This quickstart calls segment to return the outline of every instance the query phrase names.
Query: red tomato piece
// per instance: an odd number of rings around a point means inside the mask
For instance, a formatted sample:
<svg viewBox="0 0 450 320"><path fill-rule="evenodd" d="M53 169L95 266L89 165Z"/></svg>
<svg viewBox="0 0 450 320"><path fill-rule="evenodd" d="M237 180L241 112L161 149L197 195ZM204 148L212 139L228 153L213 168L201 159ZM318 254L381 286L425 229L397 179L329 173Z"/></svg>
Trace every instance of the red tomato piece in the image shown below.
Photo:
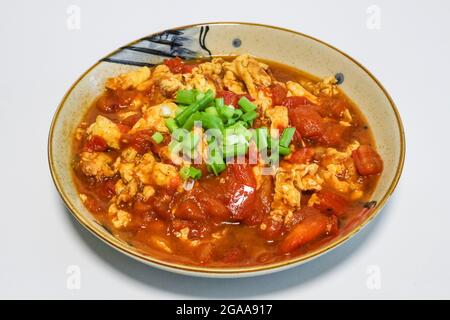
<svg viewBox="0 0 450 320"><path fill-rule="evenodd" d="M115 195L115 185L117 181L117 180L108 179L103 182L102 183L100 191L100 195L104 198L109 199L113 196Z"/></svg>
<svg viewBox="0 0 450 320"><path fill-rule="evenodd" d="M328 146L338 146L343 143L343 141L344 135L346 131L346 127L340 125L336 123L329 123L324 126L324 128L323 133L320 139L321 141L322 142Z"/></svg>
<svg viewBox="0 0 450 320"><path fill-rule="evenodd" d="M126 126L130 128L134 126L134 125L141 117L142 116L138 113L131 115L127 117L121 121L121 124Z"/></svg>
<svg viewBox="0 0 450 320"><path fill-rule="evenodd" d="M306 147L299 150L296 150L287 160L292 163L296 163L300 164L309 163L313 158L315 153L313 148L308 148Z"/></svg>
<svg viewBox="0 0 450 320"><path fill-rule="evenodd" d="M321 190L316 194L320 201L320 203L314 206L324 213L329 214L333 214L339 217L344 215L348 208L348 203L346 199L339 195L333 192L329 191Z"/></svg>
<svg viewBox="0 0 450 320"><path fill-rule="evenodd" d="M97 135L94 135L89 138L84 146L84 150L90 152L103 152L107 150L108 146L104 138L101 137Z"/></svg>
<svg viewBox="0 0 450 320"><path fill-rule="evenodd" d="M291 96L283 99L281 105L282 105L289 108L294 108L312 104L304 97L298 96Z"/></svg>
<svg viewBox="0 0 450 320"><path fill-rule="evenodd" d="M299 107L295 108L289 108L289 119L291 123L300 133L302 137L309 138L319 138L322 134L324 130L324 123L323 119L318 112L311 109L307 107Z"/></svg>
<svg viewBox="0 0 450 320"><path fill-rule="evenodd" d="M263 221L262 225L266 225L265 226L264 230L259 228L259 231L262 237L267 240L274 240L278 239L281 235L282 233L283 221L276 221L269 217L266 217Z"/></svg>
<svg viewBox="0 0 450 320"><path fill-rule="evenodd" d="M224 100L224 104L227 105L231 105L236 106L238 101L239 97L238 95L230 91L224 90L220 91L219 91L216 96L218 98L223 98Z"/></svg>
<svg viewBox="0 0 450 320"><path fill-rule="evenodd" d="M176 208L174 212L174 216L178 218L189 220L205 220L207 217L197 202L193 199L183 199Z"/></svg>
<svg viewBox="0 0 450 320"><path fill-rule="evenodd" d="M283 101L287 96L287 89L283 86L277 83L274 83L270 88L271 91L272 105L276 106L281 105L282 105Z"/></svg>
<svg viewBox="0 0 450 320"><path fill-rule="evenodd" d="M133 147L139 154L143 154L146 153L151 150L152 146L152 142L151 138L153 134L154 133L150 130L141 130L131 135L127 135L123 136L122 141L126 141L126 145Z"/></svg>
<svg viewBox="0 0 450 320"><path fill-rule="evenodd" d="M228 208L231 212L233 219L237 221L243 220L251 215L254 209L256 194L256 181L250 166L242 164L236 164L232 165L228 165L227 172L229 187Z"/></svg>
<svg viewBox="0 0 450 320"><path fill-rule="evenodd" d="M164 64L169 68L172 73L181 73L183 68L184 62L181 58L177 57L173 58L164 60Z"/></svg>
<svg viewBox="0 0 450 320"><path fill-rule="evenodd" d="M308 215L288 233L286 237L280 242L279 246L279 250L283 253L288 253L301 246L318 239L322 237L330 234L336 230L335 226L332 224L335 224L337 220L334 218L327 217L326 215L319 213L316 214Z"/></svg>
<svg viewBox="0 0 450 320"><path fill-rule="evenodd" d="M381 173L383 169L383 162L380 156L371 146L367 145L361 145L357 150L352 151L352 157L354 161L357 170L359 174L363 176L377 174Z"/></svg>

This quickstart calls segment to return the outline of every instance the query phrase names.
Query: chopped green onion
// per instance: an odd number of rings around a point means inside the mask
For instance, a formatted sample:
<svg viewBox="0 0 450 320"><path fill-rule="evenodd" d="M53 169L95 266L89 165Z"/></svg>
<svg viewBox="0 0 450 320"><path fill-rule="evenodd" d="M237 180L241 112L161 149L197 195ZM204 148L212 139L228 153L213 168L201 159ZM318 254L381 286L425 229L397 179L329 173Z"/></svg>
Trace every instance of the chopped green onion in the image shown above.
<svg viewBox="0 0 450 320"><path fill-rule="evenodd" d="M178 124L178 125L183 126L190 116L194 114L199 111L203 110L214 98L214 94L212 90L208 90L204 95L204 97L188 106L185 110L176 116L176 120Z"/></svg>
<svg viewBox="0 0 450 320"><path fill-rule="evenodd" d="M170 118L168 119L166 119L165 122L166 127L168 128L170 132L173 132L176 128L177 130L178 126L175 120L176 119Z"/></svg>
<svg viewBox="0 0 450 320"><path fill-rule="evenodd" d="M193 90L179 90L176 95L176 97L175 101L180 104L189 105L195 102L196 100L196 92Z"/></svg>
<svg viewBox="0 0 450 320"><path fill-rule="evenodd" d="M195 100L198 101L199 101L205 97L205 93L201 92L200 92L196 95Z"/></svg>
<svg viewBox="0 0 450 320"><path fill-rule="evenodd" d="M190 167L182 167L179 171L179 173L180 177L184 180L188 180L190 176Z"/></svg>
<svg viewBox="0 0 450 320"><path fill-rule="evenodd" d="M249 99L244 96L243 97L242 96L238 102L238 105L246 112L250 112L255 110L256 108L256 107Z"/></svg>
<svg viewBox="0 0 450 320"><path fill-rule="evenodd" d="M223 129L223 124L222 120L218 117L214 115L206 113L207 112L203 112L199 113L195 113L190 116L183 126L183 128L187 130L191 130L194 125L194 122L198 121L201 122L203 128L210 129L218 129L222 131Z"/></svg>
<svg viewBox="0 0 450 320"><path fill-rule="evenodd" d="M268 128L265 127L255 128L254 134L255 142L259 151L260 151L268 147Z"/></svg>
<svg viewBox="0 0 450 320"><path fill-rule="evenodd" d="M249 122L257 118L258 117L258 113L254 111L250 111L252 112L248 112L241 116L241 120L247 122Z"/></svg>
<svg viewBox="0 0 450 320"><path fill-rule="evenodd" d="M182 167L179 172L180 176L183 180L187 180L190 178L197 180L201 178L202 174L201 170L198 169L193 167Z"/></svg>
<svg viewBox="0 0 450 320"><path fill-rule="evenodd" d="M280 138L279 145L285 147L289 147L289 145L295 133L296 129L293 127L288 127L290 128L285 128Z"/></svg>
<svg viewBox="0 0 450 320"><path fill-rule="evenodd" d="M158 144L159 144L164 140L164 136L159 132L156 132L152 135L152 139Z"/></svg>
<svg viewBox="0 0 450 320"><path fill-rule="evenodd" d="M216 116L220 115L219 114L216 107L212 106L211 106L205 109L205 111L206 113Z"/></svg>
<svg viewBox="0 0 450 320"><path fill-rule="evenodd" d="M207 167L209 171L214 173L217 176L223 171L226 169L226 165L223 161L223 159L222 158L222 163L218 163L214 162L207 166Z"/></svg>
<svg viewBox="0 0 450 320"><path fill-rule="evenodd" d="M232 145L229 145L225 146L224 154L225 158L230 158L236 156L241 156L246 154L248 149L248 146L245 144L236 144Z"/></svg>
<svg viewBox="0 0 450 320"><path fill-rule="evenodd" d="M279 149L279 154L283 155L287 155L291 153L291 149L287 147L281 146L280 144Z"/></svg>
<svg viewBox="0 0 450 320"><path fill-rule="evenodd" d="M228 119L227 118L225 125L228 126L234 125L236 122L236 120L232 118Z"/></svg>
<svg viewBox="0 0 450 320"><path fill-rule="evenodd" d="M220 109L220 108L224 107L224 98L216 98L215 100L215 104L216 108Z"/></svg>
<svg viewBox="0 0 450 320"><path fill-rule="evenodd" d="M219 114L225 119L229 119L232 118L233 115L235 110L233 107L227 106L221 106L223 107L218 107Z"/></svg>
<svg viewBox="0 0 450 320"><path fill-rule="evenodd" d="M236 109L235 108L234 113L232 117L233 119L237 120L241 117L243 113L242 110L238 109Z"/></svg>

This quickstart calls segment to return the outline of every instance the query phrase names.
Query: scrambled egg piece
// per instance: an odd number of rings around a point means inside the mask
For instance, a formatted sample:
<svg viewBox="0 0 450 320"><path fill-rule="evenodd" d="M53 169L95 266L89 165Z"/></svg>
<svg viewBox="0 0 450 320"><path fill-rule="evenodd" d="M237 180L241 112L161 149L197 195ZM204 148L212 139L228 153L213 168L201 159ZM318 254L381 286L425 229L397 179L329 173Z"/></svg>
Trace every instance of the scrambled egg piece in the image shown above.
<svg viewBox="0 0 450 320"><path fill-rule="evenodd" d="M142 108L144 113L142 118L138 120L129 132L131 134L144 129L152 129L161 132L169 132L169 131L165 124L165 119L171 117L171 118L175 117L175 114L178 107L175 103L171 102L164 102L164 103L146 108Z"/></svg>
<svg viewBox="0 0 450 320"><path fill-rule="evenodd" d="M245 94L246 92L244 86L244 85L241 81L240 82L232 71L226 71L223 80L224 86L230 91L236 94Z"/></svg>
<svg viewBox="0 0 450 320"><path fill-rule="evenodd" d="M91 124L87 130L88 136L96 135L102 137L106 142L109 147L116 149L120 149L120 141L121 133L118 126L114 122L104 116L98 115L95 122Z"/></svg>
<svg viewBox="0 0 450 320"><path fill-rule="evenodd" d="M267 116L271 121L271 130L278 129L280 130L286 128L289 124L288 111L287 107L281 106L276 106L265 111Z"/></svg>
<svg viewBox="0 0 450 320"><path fill-rule="evenodd" d="M137 69L121 75L117 77L108 79L106 82L106 88L113 90L121 89L125 90L138 87L142 83L150 78L151 72L148 67L142 67Z"/></svg>
<svg viewBox="0 0 450 320"><path fill-rule="evenodd" d="M194 88L202 92L207 92L205 91L211 90L215 93L216 92L216 88L213 82L205 77L203 74L199 73L195 73L186 81L186 85L185 88L188 89L192 89Z"/></svg>
<svg viewBox="0 0 450 320"><path fill-rule="evenodd" d="M137 178L141 183L145 184L149 184L153 181L151 180L152 172L156 163L154 156L150 152L145 154L144 154L142 158L141 158L136 166L135 170L135 174Z"/></svg>
<svg viewBox="0 0 450 320"><path fill-rule="evenodd" d="M111 221L113 222L114 227L118 229L126 227L131 221L131 215L127 212L123 210L118 209L115 203L111 204L108 210L108 215L112 217Z"/></svg>
<svg viewBox="0 0 450 320"><path fill-rule="evenodd" d="M316 104L318 103L318 98L305 89L302 85L296 82L290 81L289 80L286 84L288 91L288 96L301 96L306 98L313 103Z"/></svg>
<svg viewBox="0 0 450 320"><path fill-rule="evenodd" d="M272 100L271 96L267 93L267 90L258 90L257 97L254 102L254 104L258 106L260 111L261 111L261 114L264 115L268 109L272 106Z"/></svg>
<svg viewBox="0 0 450 320"><path fill-rule="evenodd" d="M139 186L136 180L133 179L127 183L124 183L123 180L118 180L116 184L115 185L115 192L117 196L117 203L126 202L128 202L133 199L133 197L137 194Z"/></svg>
<svg viewBox="0 0 450 320"><path fill-rule="evenodd" d="M170 184L177 178L178 178L178 172L175 166L167 164L157 162L154 166L152 173L153 182L157 185L160 186L166 186Z"/></svg>
<svg viewBox="0 0 450 320"><path fill-rule="evenodd" d="M302 85L315 95L317 96L323 94L321 95L333 96L339 93L339 91L337 85L337 81L335 77L331 76L326 78L321 81L314 83L310 81L302 81Z"/></svg>
<svg viewBox="0 0 450 320"><path fill-rule="evenodd" d="M247 55L241 55L237 57L231 62L225 62L223 65L226 70L232 72L236 77L244 82L249 93L253 98L257 99L257 91L256 86L270 86L272 80L266 71L268 66L264 64L259 62L253 58L246 54Z"/></svg>
<svg viewBox="0 0 450 320"><path fill-rule="evenodd" d="M327 148L321 159L321 166L327 169L322 169L320 173L327 185L337 191L345 193L351 192L350 196L354 201L362 196L364 191L360 190L361 185L358 181L358 175L351 155L353 150L356 150L359 146L359 141L354 141L342 152L332 148Z"/></svg>
<svg viewBox="0 0 450 320"><path fill-rule="evenodd" d="M298 189L302 191L311 190L321 190L321 186L324 182L322 178L320 177L319 172L319 166L314 163L309 164L296 164L292 165L291 170L293 172L295 185Z"/></svg>
<svg viewBox="0 0 450 320"><path fill-rule="evenodd" d="M95 177L98 180L104 177L112 177L116 173L116 169L112 165L113 160L110 156L105 153L99 152L82 152L80 155L80 167L83 173L87 176Z"/></svg>
<svg viewBox="0 0 450 320"><path fill-rule="evenodd" d="M287 222L291 219L294 212L300 208L302 191L313 190L320 190L323 180L319 174L319 166L316 164L295 164L278 168L275 178L275 193L271 208L272 210L270 214L273 220Z"/></svg>

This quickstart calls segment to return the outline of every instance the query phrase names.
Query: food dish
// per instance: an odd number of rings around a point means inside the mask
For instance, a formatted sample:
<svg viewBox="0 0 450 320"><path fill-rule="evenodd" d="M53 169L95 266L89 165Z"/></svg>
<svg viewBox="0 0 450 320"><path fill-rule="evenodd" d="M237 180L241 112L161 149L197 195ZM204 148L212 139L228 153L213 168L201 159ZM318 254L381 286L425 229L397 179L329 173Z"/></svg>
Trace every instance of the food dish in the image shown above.
<svg viewBox="0 0 450 320"><path fill-rule="evenodd" d="M149 255L173 262L214 267L236 267L260 265L282 261L307 252L339 235L340 229L365 209L383 167L382 160L376 151L369 125L360 112L339 89L334 75L318 81L300 71L279 64L261 61L246 54L235 57L217 57L207 60L183 60L177 57L150 68L145 66L106 80L104 92L92 105L74 135L74 175L82 201L100 222L118 237Z"/></svg>
<svg viewBox="0 0 450 320"><path fill-rule="evenodd" d="M373 77L363 68L344 54L329 46L309 37L283 29L259 25L228 23L217 23L219 24L196 25L168 31L150 36L129 45L103 59L80 78L64 99L53 121L49 139L49 156L51 171L57 187L66 203L79 221L103 240L131 256L149 264L168 270L203 276L242 276L262 274L279 270L302 263L338 245L355 233L372 218L385 202L387 198L392 192L398 180L402 168L404 156L404 138L401 123L394 105L385 91ZM243 232L238 232L236 226L227 226L226 230L237 230L230 232L230 238L222 237L231 241L233 234L237 234L244 239L249 240L251 249L246 253L242 247L232 248L226 245L218 246L218 251L210 250L210 257L206 254L206 259L198 259L197 253L192 255L183 249L178 252L185 251L185 255L165 252L158 253L142 246L132 238L118 235L120 227L115 229L113 223L113 219L120 220L117 214L119 210L132 214L124 209L123 204L115 203L116 207L108 218L109 223L88 211L83 201L90 197L81 191L87 186L80 179L80 162L81 150L86 147L84 139L88 138L91 143L92 136L98 136L105 119L100 118L98 125L93 124L97 118L91 111L97 108L90 108L99 95L104 90L104 86L110 78L122 80L110 80L108 85L122 85L121 81L127 77L117 78L120 74L125 74L133 70L137 74L144 74L143 78L147 78L145 68L140 69L127 65L132 64L139 66L148 66L152 67L161 63L168 58L167 55L175 56L179 55L190 59L205 56L206 60L195 61L196 64L208 60L211 61L211 56L215 57L230 54L240 56L239 60L245 64L249 62L249 57L245 55L247 52L254 56L261 56L266 58L256 63L260 67L267 63L275 74L290 73L291 78L295 74L296 79L290 78L298 82L312 94L314 90L312 82L316 82L318 79L294 70L302 69L324 78L330 74L336 75L328 79L328 86L342 87L361 110L362 115L348 98L342 98L348 107L353 122L349 125L358 124L359 128L364 128L364 124L369 123L378 146L378 150L384 163L382 172L379 178L372 176L364 186L362 195L356 200L358 192L355 188L354 201L349 193L340 194L347 198L348 208L359 201L360 209L347 223L340 222L340 230L336 233L332 232L336 223L336 219L332 218L336 212L319 215L317 210L326 210L330 205L325 208L321 208L311 200L311 206L313 212L304 212L293 220L298 218L304 222L311 221L313 226L316 222L308 216L327 217L326 226L326 232L321 231L313 243L305 245L297 240L291 241L291 245L278 245L282 243L288 243L287 234L303 223L300 223L291 229L285 225L280 237L275 239L272 247L277 249L272 252L268 248L260 245L264 239L261 235L266 224L259 220L258 230L255 225L247 224L241 228ZM359 176L366 176L371 169L373 173L379 174L381 162L377 156L370 156L376 159L371 166L364 166L364 159L367 154L374 155L374 141L370 130L362 129L368 133L357 135L364 145L372 145L372 147L357 147L358 151L344 150L352 144L349 138L344 138L341 142L337 139L332 140L340 135L340 130L336 126L345 126L345 119L341 118L343 114L339 114L339 119L323 113L324 110L320 110L315 107L302 107L300 113L308 110L310 120L316 118L317 113L321 118L330 118L324 121L335 125L325 124L322 129L332 134L326 137L322 134L320 140L315 132L307 132L311 128L311 121L305 126L301 120L295 121L295 115L288 114L288 121L295 123L296 130L307 136L304 140L308 143L318 139L310 147L314 148L323 143L322 147L335 149L343 153L355 152L351 158L359 162ZM141 57L134 56L134 52L150 51L139 48L144 41L152 43L167 44L169 37L173 44L169 47L177 49L177 55L170 52L158 57L152 57L143 62ZM244 102L249 108L257 104L257 116L254 120L252 110L245 110L243 103L237 103L237 109L243 108L242 114L236 120L245 122L249 125L255 127L260 122L259 127L265 126L269 129L271 123L259 118L261 105L249 92L245 92L250 101ZM298 165L308 165L317 164L322 177L324 171L335 170L321 165L314 155L311 162L302 164L288 159L298 154L294 149L289 151L285 145L278 143L278 157L281 161L281 168L290 168L285 172L291 172L292 167ZM243 165L228 165L221 175L227 174L231 170L230 177L235 177L246 171L249 177L251 172L255 181L246 183L257 190L267 184L263 183L258 186L253 170L241 170ZM208 177L208 168L213 172L209 165L202 169L203 178L195 182L209 193L214 190L214 184L208 181L216 179L213 173ZM316 193L316 197L329 198L326 202L333 199L333 195L326 195L328 190L318 192L310 190L296 190L303 193L303 207L308 208L309 197ZM286 47L297 50L289 50L281 52L274 52L260 44L269 41L275 41L282 42ZM187 240L179 238L186 236L186 225L180 224L175 232L171 235L173 242ZM83 143L73 147L72 141L76 131L85 129L90 132L81 134ZM143 139L148 141L152 139L157 142L161 138L165 139L166 132L158 130ZM187 35L199 38L199 48L194 41L187 47L179 43L179 39L189 39ZM112 153L110 150L101 150L103 142L106 141L111 144L109 148L114 149L114 142L106 140L102 141L97 139L98 145L93 147L102 151L89 150L91 151ZM222 215L223 221L244 223L245 217L234 216L229 219ZM143 197L143 185L139 185L135 196L132 201L136 203L137 197ZM107 211L120 194L114 194L105 204ZM293 213L299 209L295 206L290 214L288 209L281 217L285 218L290 215L297 216ZM197 213L206 211L198 202L202 195L196 199L196 206L201 208ZM228 61L222 63L222 68L228 63L233 64L231 56L223 58ZM153 149L152 153L156 161L161 159L157 151ZM196 174L184 169L185 176L195 177ZM258 248L267 253L259 256L254 249ZM190 203L192 199L186 199L189 201L174 201L179 204ZM134 125L130 122L128 128L121 128L125 131L131 130ZM108 113L102 116L115 118L114 113ZM214 192L218 195L216 201L223 202L220 197L221 192ZM283 62L290 65L287 67L271 61ZM208 46L204 45L206 33L208 33ZM289 109L289 102L285 102L280 105ZM75 180L72 176L74 166L77 172ZM286 84L289 79L275 78ZM221 237L215 232L211 232L209 236ZM236 79L242 82L247 91L247 84L244 80ZM170 221L165 227L173 226L174 220ZM214 197L210 196L205 202L210 203ZM220 117L220 107L214 106ZM120 125L121 119L111 119ZM84 121L88 123L80 128L79 124ZM207 91L200 90L201 95L207 95ZM116 153L112 160L115 160L118 155L118 151L112 151ZM227 126L224 121L228 118L222 118L222 125ZM318 218L319 226L324 220L322 218ZM204 241L200 246L210 247ZM258 41L254 43L255 34L257 34ZM119 172L116 176L123 182ZM246 153L252 149L250 143ZM296 137L287 139L295 142ZM112 189L115 193L116 180ZM289 88L286 93L293 95ZM227 49L230 44L235 49ZM305 114L301 114L300 119L305 118ZM270 212L275 210L270 204ZM150 77L154 74L149 68ZM121 142L122 137L119 137L119 149ZM125 213L121 212L122 217L127 217ZM267 87L273 89L273 83ZM254 205L258 201L249 201ZM114 171L114 164L109 167ZM192 212L192 205L187 211ZM326 88L323 81L321 87ZM199 240L192 236L191 240ZM181 170L184 165L176 168ZM156 49L151 49L152 55ZM176 91L171 93L176 97ZM190 56L194 51L195 57ZM297 105L292 109L299 109ZM176 174L180 177L180 170ZM95 175L90 178L96 180ZM155 190L155 197L157 190L150 184ZM110 91L115 91L111 86ZM367 122L363 116L367 116ZM290 151L293 155L287 155ZM327 185L324 189L330 189ZM212 108L208 111L214 112ZM79 193L83 194L81 199ZM228 39L232 40L227 44ZM182 122L176 125L181 126ZM281 201L285 206L286 202ZM260 33L263 28L264 33ZM316 55L311 55L312 51ZM243 62L246 58L248 62ZM163 241L168 241L163 237ZM167 111L170 107L163 110ZM211 206L217 208L220 206ZM247 132L243 130L239 132Z"/></svg>

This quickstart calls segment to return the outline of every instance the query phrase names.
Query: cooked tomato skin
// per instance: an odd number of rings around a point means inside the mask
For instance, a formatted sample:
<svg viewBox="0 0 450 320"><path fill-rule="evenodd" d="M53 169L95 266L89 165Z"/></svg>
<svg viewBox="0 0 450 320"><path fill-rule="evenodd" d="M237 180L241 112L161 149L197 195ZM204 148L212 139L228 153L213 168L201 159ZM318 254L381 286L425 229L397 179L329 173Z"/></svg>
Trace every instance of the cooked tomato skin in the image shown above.
<svg viewBox="0 0 450 320"><path fill-rule="evenodd" d="M292 229L279 244L279 250L283 253L288 253L301 246L327 235L331 235L337 228L333 225L338 222L335 218L326 216L317 210L315 213L310 213L299 223L292 228Z"/></svg>
<svg viewBox="0 0 450 320"><path fill-rule="evenodd" d="M292 163L303 164L308 163L313 159L315 152L313 148L310 148L306 147L295 151L292 154L287 160Z"/></svg>
<svg viewBox="0 0 450 320"><path fill-rule="evenodd" d="M282 100L281 105L289 108L302 107L300 106L310 105L311 103L305 97L297 96L289 96L291 97L286 97Z"/></svg>
<svg viewBox="0 0 450 320"><path fill-rule="evenodd" d="M324 213L331 214L335 215L339 217L343 216L346 212L348 208L348 203L346 199L336 193L330 191L322 190L316 193L316 194L319 199L320 203L314 206Z"/></svg>
<svg viewBox="0 0 450 320"><path fill-rule="evenodd" d="M107 150L108 146L104 138L101 137L96 135L91 136L86 142L84 146L84 150L88 152L103 152Z"/></svg>
<svg viewBox="0 0 450 320"><path fill-rule="evenodd" d="M324 127L323 119L318 112L309 107L298 107L296 108L290 108L288 113L290 122L300 133L302 137L309 138L319 138L323 135Z"/></svg>
<svg viewBox="0 0 450 320"><path fill-rule="evenodd" d="M216 97L219 98L223 98L224 100L224 104L226 105L230 105L236 107L238 107L238 102L240 98L244 96L251 101L255 100L248 94L237 94L227 90L222 90L217 92Z"/></svg>
<svg viewBox="0 0 450 320"><path fill-rule="evenodd" d="M132 128L137 121L142 117L142 115L138 113L131 115L127 117L120 122L121 124L130 128Z"/></svg>
<svg viewBox="0 0 450 320"><path fill-rule="evenodd" d="M371 146L367 145L361 145L360 147L352 152L352 157L354 161L357 170L360 175L364 176L378 174L382 172L383 168L383 161L379 155Z"/></svg>
<svg viewBox="0 0 450 320"><path fill-rule="evenodd" d="M320 138L320 142L327 146L338 146L344 143L344 136L346 132L346 127L340 125L336 123L329 123L325 125L324 126L324 127L322 135Z"/></svg>
<svg viewBox="0 0 450 320"><path fill-rule="evenodd" d="M272 105L275 106L282 105L283 101L287 96L287 89L283 86L277 83L274 83L270 88L272 101Z"/></svg>
<svg viewBox="0 0 450 320"><path fill-rule="evenodd" d="M183 61L180 57L177 57L173 58L164 60L164 64L168 67L172 73L188 73L192 72L192 69L197 66L194 64L186 64L184 60Z"/></svg>

